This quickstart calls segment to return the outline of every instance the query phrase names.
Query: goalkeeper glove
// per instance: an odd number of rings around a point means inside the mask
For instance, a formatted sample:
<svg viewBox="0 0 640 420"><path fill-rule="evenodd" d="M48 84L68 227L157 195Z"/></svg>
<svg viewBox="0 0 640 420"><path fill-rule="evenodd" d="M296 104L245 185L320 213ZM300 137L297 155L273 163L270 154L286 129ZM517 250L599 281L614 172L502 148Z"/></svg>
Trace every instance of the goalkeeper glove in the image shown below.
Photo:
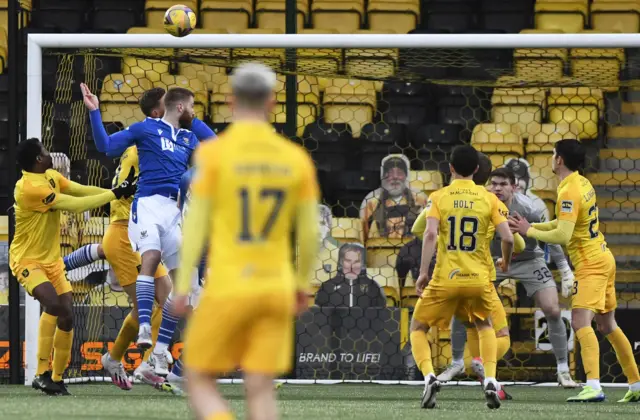
<svg viewBox="0 0 640 420"><path fill-rule="evenodd" d="M132 167L126 179L120 184L111 190L118 200L123 197L127 198L135 194L137 186L137 179L135 176L135 171Z"/></svg>
<svg viewBox="0 0 640 420"><path fill-rule="evenodd" d="M573 285L575 278L573 273L567 263L567 266L559 269L561 276L561 292L562 296L566 298L570 296Z"/></svg>

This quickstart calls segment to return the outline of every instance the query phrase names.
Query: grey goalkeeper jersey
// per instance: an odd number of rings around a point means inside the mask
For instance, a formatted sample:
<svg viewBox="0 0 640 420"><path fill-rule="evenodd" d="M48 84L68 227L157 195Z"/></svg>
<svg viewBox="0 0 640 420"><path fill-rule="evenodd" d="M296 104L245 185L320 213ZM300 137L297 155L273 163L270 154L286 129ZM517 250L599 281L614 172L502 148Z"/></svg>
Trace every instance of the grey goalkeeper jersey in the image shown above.
<svg viewBox="0 0 640 420"><path fill-rule="evenodd" d="M516 212L526 219L530 223L540 223L544 218L539 209L528 196L517 192L513 196L511 205L508 207L511 214ZM512 261L516 262L532 260L538 258L544 258L544 252L540 247L537 240L533 238L525 237L525 247L524 251L516 255ZM493 257L502 257L501 244L499 234L497 232L491 244L491 252ZM552 259L557 263L559 258L564 260L564 254L560 245L554 245L548 244Z"/></svg>

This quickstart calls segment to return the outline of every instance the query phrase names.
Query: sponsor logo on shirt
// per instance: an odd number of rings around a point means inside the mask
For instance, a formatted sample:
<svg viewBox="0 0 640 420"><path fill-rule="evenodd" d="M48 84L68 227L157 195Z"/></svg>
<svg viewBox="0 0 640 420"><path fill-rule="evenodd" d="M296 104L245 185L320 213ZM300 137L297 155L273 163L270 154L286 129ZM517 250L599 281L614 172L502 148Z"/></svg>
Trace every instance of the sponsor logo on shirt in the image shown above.
<svg viewBox="0 0 640 420"><path fill-rule="evenodd" d="M460 271L460 269L455 269L451 271L448 276L449 280L452 280Z"/></svg>
<svg viewBox="0 0 640 420"><path fill-rule="evenodd" d="M51 194L44 198L42 201L45 205L48 205L52 203L55 199L56 195L55 193L51 193Z"/></svg>
<svg viewBox="0 0 640 420"><path fill-rule="evenodd" d="M25 278L29 276L29 272L28 269L25 268L22 272L21 274L23 278Z"/></svg>
<svg viewBox="0 0 640 420"><path fill-rule="evenodd" d="M432 205L432 201L433 200L429 199L426 204L425 209L430 209Z"/></svg>
<svg viewBox="0 0 640 420"><path fill-rule="evenodd" d="M148 234L146 230L142 231L141 230L140 237L142 239L144 239L148 237Z"/></svg>
<svg viewBox="0 0 640 420"><path fill-rule="evenodd" d="M561 203L561 207L560 212L563 213L572 213L573 209L573 201L571 200L563 200Z"/></svg>

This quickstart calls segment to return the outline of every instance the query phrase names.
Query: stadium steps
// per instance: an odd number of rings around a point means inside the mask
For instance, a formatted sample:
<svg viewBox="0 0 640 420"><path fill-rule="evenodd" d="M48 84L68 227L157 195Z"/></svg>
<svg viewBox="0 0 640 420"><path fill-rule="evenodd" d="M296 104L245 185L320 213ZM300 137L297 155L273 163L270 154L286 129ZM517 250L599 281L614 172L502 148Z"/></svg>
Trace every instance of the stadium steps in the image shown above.
<svg viewBox="0 0 640 420"><path fill-rule="evenodd" d="M610 126L608 129L608 135L609 141L621 139L626 139L635 140L636 148L638 144L638 140L640 137L640 125L625 125L623 126Z"/></svg>
<svg viewBox="0 0 640 420"><path fill-rule="evenodd" d="M640 171L640 149L626 148L620 149L601 149L599 153L600 161L600 168L603 170L617 171L615 170L634 171Z"/></svg>
<svg viewBox="0 0 640 420"><path fill-rule="evenodd" d="M607 235L640 235L640 221L631 221L609 220L600 220L600 230L603 234Z"/></svg>
<svg viewBox="0 0 640 420"><path fill-rule="evenodd" d="M620 171L599 172L587 174L587 177L594 186L607 187L611 189L620 187L621 186L627 186L634 187L640 184L640 172L629 172L620 170Z"/></svg>

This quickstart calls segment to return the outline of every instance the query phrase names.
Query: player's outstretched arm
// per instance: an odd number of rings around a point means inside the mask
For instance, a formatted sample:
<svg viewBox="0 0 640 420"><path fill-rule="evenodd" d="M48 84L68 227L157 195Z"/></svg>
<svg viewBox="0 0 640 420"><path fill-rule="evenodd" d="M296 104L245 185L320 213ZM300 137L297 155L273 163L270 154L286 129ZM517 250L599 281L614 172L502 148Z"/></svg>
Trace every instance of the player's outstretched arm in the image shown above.
<svg viewBox="0 0 640 420"><path fill-rule="evenodd" d="M558 221L559 220L555 219L548 222L534 223L530 225L538 230L545 231L549 231L555 229L558 225Z"/></svg>
<svg viewBox="0 0 640 420"><path fill-rule="evenodd" d="M76 197L64 194L57 194L55 198L56 201L52 207L56 210L61 210L79 213L102 206L116 199L115 194L109 190L103 190L104 192L100 194L83 197Z"/></svg>
<svg viewBox="0 0 640 420"><path fill-rule="evenodd" d="M217 137L216 135L207 124L200 120L196 118L192 122L191 130L195 135L199 141L210 140L214 139Z"/></svg>
<svg viewBox="0 0 640 420"><path fill-rule="evenodd" d="M559 220L556 228L546 231L540 230L535 227L531 227L527 230L526 235L549 244L555 244L564 245L568 244L572 236L576 223L565 220Z"/></svg>
<svg viewBox="0 0 640 420"><path fill-rule="evenodd" d="M62 193L76 197L82 197L96 195L101 194L109 190L100 187L80 184L70 180L64 185L66 186L61 186L61 191Z"/></svg>

